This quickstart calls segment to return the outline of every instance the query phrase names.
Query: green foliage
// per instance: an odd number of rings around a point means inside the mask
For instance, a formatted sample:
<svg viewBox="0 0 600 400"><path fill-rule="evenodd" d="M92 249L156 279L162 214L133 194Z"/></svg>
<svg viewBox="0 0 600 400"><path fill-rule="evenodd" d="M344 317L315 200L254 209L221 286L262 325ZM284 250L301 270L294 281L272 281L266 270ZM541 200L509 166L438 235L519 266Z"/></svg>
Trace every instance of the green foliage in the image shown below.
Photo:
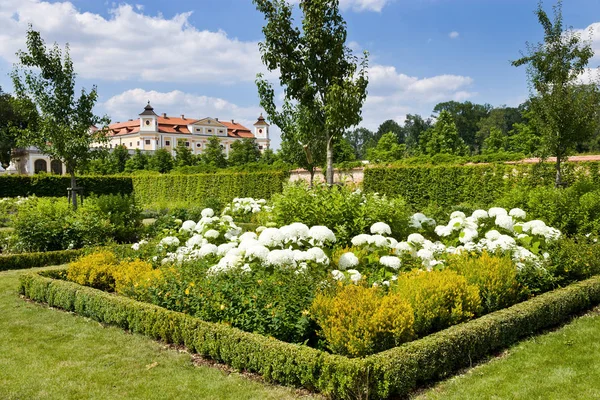
<svg viewBox="0 0 600 400"><path fill-rule="evenodd" d="M113 272L118 262L113 252L105 251L96 253L84 256L77 260L69 264L66 275L67 279L78 284L92 287L98 289L108 291L114 291L115 283Z"/></svg>
<svg viewBox="0 0 600 400"><path fill-rule="evenodd" d="M402 144L399 144L399 139L397 135L391 131L382 135L375 147L367 150L367 158L372 162L391 162L403 158L404 154L406 150L406 146Z"/></svg>
<svg viewBox="0 0 600 400"><path fill-rule="evenodd" d="M219 140L216 136L213 136L208 139L208 142L201 156L202 162L207 165L212 167L219 168L225 168L227 165L227 160L224 153Z"/></svg>
<svg viewBox="0 0 600 400"><path fill-rule="evenodd" d="M353 357L361 357L394 347L412 339L414 335L412 327L414 322L413 310L409 303L401 296L392 293L387 295L379 288L368 288L351 284L339 288L333 295L322 293L318 294L311 305L311 315L319 325L322 331L322 336L327 340L327 346L333 353Z"/></svg>
<svg viewBox="0 0 600 400"><path fill-rule="evenodd" d="M261 154L255 139L249 138L245 138L241 140L236 140L231 146L229 155L228 160L229 165L238 166L250 163L254 163L259 161L261 157Z"/></svg>
<svg viewBox="0 0 600 400"><path fill-rule="evenodd" d="M520 300L521 290L517 277L517 268L509 257L497 257L484 252L480 256L464 253L458 256L452 257L448 262L448 268L459 273L466 278L468 283L478 287L483 309L485 313L508 307L516 303Z"/></svg>
<svg viewBox="0 0 600 400"><path fill-rule="evenodd" d="M554 249L550 253L550 257L553 270L552 271L562 285L588 278L595 275L600 274L600 245L596 237L590 238L581 237L576 239L567 238L563 238L556 244Z"/></svg>
<svg viewBox="0 0 600 400"><path fill-rule="evenodd" d="M153 156L149 157L148 165L148 169L164 173L168 172L173 169L174 165L174 161L172 155L167 149L162 148L157 150L156 150Z"/></svg>
<svg viewBox="0 0 600 400"><path fill-rule="evenodd" d="M55 175L37 175L33 176L17 175L5 175L0 177L0 192L2 196L11 197L27 197L33 195L40 197L66 197L68 187L70 187L70 181L68 177ZM115 194L130 194L134 191L132 178L128 177L100 176L86 176L78 179L78 184L84 188L84 196L88 196L92 194L98 195Z"/></svg>
<svg viewBox="0 0 600 400"><path fill-rule="evenodd" d="M355 191L345 186L339 186L329 187L325 185L318 185L311 189L305 184L291 184L284 187L283 193L274 195L272 217L274 222L280 226L286 225L295 222L301 222L309 226L324 225L333 230L340 245L348 245L353 236L366 232L374 222L385 221L391 226L393 236L402 237L408 230L407 213L404 201L400 198L389 198L375 194L364 194L359 191Z"/></svg>
<svg viewBox="0 0 600 400"><path fill-rule="evenodd" d="M111 236L116 242L123 243L128 243L136 241L142 228L141 209L137 203L133 195L110 194L112 195L95 196L88 198L83 206L87 209L96 210L99 214L108 216L111 226Z"/></svg>
<svg viewBox="0 0 600 400"><path fill-rule="evenodd" d="M64 264L73 260L80 256L82 254L82 250L63 250L59 251L38 252L6 255L0 255L0 271L32 268Z"/></svg>
<svg viewBox="0 0 600 400"><path fill-rule="evenodd" d="M434 108L433 113L438 114L438 121L444 112L450 114L455 124L457 134L468 147L465 152L473 151L478 147L477 136L479 129L479 123L489 116L492 107L488 104L481 105L466 101L462 103L454 101L450 101L437 104Z"/></svg>
<svg viewBox="0 0 600 400"><path fill-rule="evenodd" d="M481 312L481 301L477 287L468 283L466 278L451 270L447 270L429 272L416 270L412 272L399 274L397 281L390 284L390 291L409 301L414 313L414 330L417 335L422 336L468 320Z"/></svg>
<svg viewBox="0 0 600 400"><path fill-rule="evenodd" d="M386 398L393 396L405 396L419 385L445 377L511 345L520 339L545 329L552 328L600 302L600 278L595 278L544 294L505 310L500 310L464 324L458 325L416 341L361 359L352 360L306 347L285 343L259 335L243 332L229 326L204 322L194 317L130 299L83 287L74 283L49 278L35 274L21 275L19 286L20 293L31 299L87 317L170 343L186 346L190 351L226 363L234 368L260 373L265 379L316 390L335 398L363 397Z"/></svg>
<svg viewBox="0 0 600 400"><path fill-rule="evenodd" d="M136 149L134 154L131 158L126 161L125 166L125 172L131 172L140 170L144 170L148 168L148 161L149 157L139 149Z"/></svg>
<svg viewBox="0 0 600 400"><path fill-rule="evenodd" d="M77 168L96 154L90 150L91 145L108 141L105 130L90 129L90 127L109 125L108 117L100 118L94 114L93 109L97 100L97 91L95 85L89 93L82 89L78 98L75 97L75 74L67 45L64 54L57 44L48 50L39 32L34 31L30 25L27 35L27 52L18 51L19 62L11 74L17 97L30 99L36 106L40 114L34 125L30 125L20 132L18 144L22 147L34 145L43 153L63 162L66 166L67 171L71 176L71 187L76 187L75 172ZM77 196L72 196L73 206L77 207Z"/></svg>
<svg viewBox="0 0 600 400"><path fill-rule="evenodd" d="M564 29L562 13L562 2L558 1L554 8L554 20L551 21L539 2L536 14L544 32L544 43L528 44L528 55L512 62L513 67L527 65L527 73L531 91L531 116L541 135L542 154L556 156L556 174L555 185L559 188L563 183L561 173L561 164L578 143L590 137L597 130L600 111L600 94L597 77L593 77L591 84L581 85L580 79L594 53L591 43L581 42L581 34L569 28Z"/></svg>
<svg viewBox="0 0 600 400"><path fill-rule="evenodd" d="M374 133L366 128L361 127L347 132L343 135L352 147L354 151L356 158L360 160L364 158L366 154L368 148L375 145Z"/></svg>
<svg viewBox="0 0 600 400"><path fill-rule="evenodd" d="M464 155L468 153L468 148L463 139L459 136L457 128L453 118L450 112L444 110L440 114L436 122L433 127L424 132L421 136L419 144L423 153L431 155L438 154L445 154Z"/></svg>
<svg viewBox="0 0 600 400"><path fill-rule="evenodd" d="M30 125L35 126L39 116L34 104L29 99L23 98L16 98L8 94L3 92L0 86L0 165L5 168L9 165L11 157L11 152L17 145L17 140L20 131L24 130Z"/></svg>
<svg viewBox="0 0 600 400"><path fill-rule="evenodd" d="M179 167L191 166L195 164L196 160L190 148L185 145L185 140L179 140L177 146L175 149L175 153L176 153L175 157L174 166Z"/></svg>

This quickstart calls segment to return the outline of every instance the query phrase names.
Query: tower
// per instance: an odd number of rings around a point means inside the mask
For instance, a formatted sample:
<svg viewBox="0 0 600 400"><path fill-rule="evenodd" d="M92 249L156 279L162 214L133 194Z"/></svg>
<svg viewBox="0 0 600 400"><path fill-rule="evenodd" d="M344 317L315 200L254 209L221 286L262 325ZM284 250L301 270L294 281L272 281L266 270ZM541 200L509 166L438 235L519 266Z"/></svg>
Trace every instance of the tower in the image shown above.
<svg viewBox="0 0 600 400"><path fill-rule="evenodd" d="M158 117L155 113L153 108L150 104L149 100L148 103L144 108L144 111L139 114L140 118L140 132L157 132L158 124Z"/></svg>
<svg viewBox="0 0 600 400"><path fill-rule="evenodd" d="M269 125L265 120L265 119L261 113L257 121L254 125L254 134L256 138L256 139L269 141Z"/></svg>

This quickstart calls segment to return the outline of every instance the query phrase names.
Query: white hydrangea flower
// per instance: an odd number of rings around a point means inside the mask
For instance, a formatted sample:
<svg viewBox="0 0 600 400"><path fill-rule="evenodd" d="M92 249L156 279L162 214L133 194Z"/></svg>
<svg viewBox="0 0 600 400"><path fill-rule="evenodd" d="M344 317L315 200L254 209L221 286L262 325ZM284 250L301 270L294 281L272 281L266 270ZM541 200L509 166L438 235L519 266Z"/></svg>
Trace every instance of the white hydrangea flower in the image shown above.
<svg viewBox="0 0 600 400"><path fill-rule="evenodd" d="M417 253L417 257L423 260L430 260L434 258L434 256L433 251L424 248L424 249L419 250Z"/></svg>
<svg viewBox="0 0 600 400"><path fill-rule="evenodd" d="M396 253L398 254L407 253L411 254L416 255L416 252L414 248L407 242L402 241L404 242L399 242L396 247Z"/></svg>
<svg viewBox="0 0 600 400"><path fill-rule="evenodd" d="M370 238L369 243L374 245L374 246L383 248L388 247L389 247L389 242L386 237L382 236L383 235L375 234L377 235L372 235Z"/></svg>
<svg viewBox="0 0 600 400"><path fill-rule="evenodd" d="M506 209L499 207L493 207L489 209L488 214L490 218L494 218L498 216L499 215L508 215L508 213L506 210Z"/></svg>
<svg viewBox="0 0 600 400"><path fill-rule="evenodd" d="M421 234L417 233L412 233L414 234L410 234L407 239L407 242L420 245L423 245L425 239Z"/></svg>
<svg viewBox="0 0 600 400"><path fill-rule="evenodd" d="M289 225L283 226L279 229L280 232L283 236L285 243L297 243L302 240L308 239L309 233L309 227L302 223L297 222Z"/></svg>
<svg viewBox="0 0 600 400"><path fill-rule="evenodd" d="M359 264L359 260L354 253L350 252L348 252L341 255L338 263L338 267L342 270L346 270L350 268L350 269L358 266Z"/></svg>
<svg viewBox="0 0 600 400"><path fill-rule="evenodd" d="M465 221L465 218L451 218L449 222L447 226L447 227L457 231L462 229L464 225Z"/></svg>
<svg viewBox="0 0 600 400"><path fill-rule="evenodd" d="M174 246L179 246L180 242L178 238L173 236L168 236L164 238L159 242L159 246L169 246L167 247Z"/></svg>
<svg viewBox="0 0 600 400"><path fill-rule="evenodd" d="M517 219L525 219L526 217L526 212L523 210L519 208L514 208L509 211L509 215Z"/></svg>
<svg viewBox="0 0 600 400"><path fill-rule="evenodd" d="M334 279L338 281L341 281L345 279L345 277L344 273L338 270L332 270L331 273Z"/></svg>
<svg viewBox="0 0 600 400"><path fill-rule="evenodd" d="M507 230L512 231L514 228L514 221L512 217L508 215L497 215L495 219L495 224L500 227Z"/></svg>
<svg viewBox="0 0 600 400"><path fill-rule="evenodd" d="M310 260L314 261L318 264L325 265L329 265L329 259L328 257L321 248L317 247L312 247L314 248L311 248L306 251L307 259Z"/></svg>
<svg viewBox="0 0 600 400"><path fill-rule="evenodd" d="M257 245L262 245L255 239L247 239L245 240L240 242L238 246L239 249L243 251L247 250L248 248L253 247Z"/></svg>
<svg viewBox="0 0 600 400"><path fill-rule="evenodd" d="M204 233L204 237L210 239L215 239L219 237L220 235L220 234L217 230L211 229Z"/></svg>
<svg viewBox="0 0 600 400"><path fill-rule="evenodd" d="M352 238L351 242L353 246L357 246L358 247L363 246L367 244L369 244L371 237L370 235L364 234L360 234Z"/></svg>
<svg viewBox="0 0 600 400"><path fill-rule="evenodd" d="M202 235L195 234L186 241L186 247L192 248L199 247L200 247L208 241L201 236Z"/></svg>
<svg viewBox="0 0 600 400"><path fill-rule="evenodd" d="M245 253L245 258L252 260L258 260L262 262L266 262L270 252L268 248L260 244L256 244L256 245L246 248Z"/></svg>
<svg viewBox="0 0 600 400"><path fill-rule="evenodd" d="M396 248L398 242L395 238L391 237L386 237L386 238L388 241L388 247L392 248Z"/></svg>
<svg viewBox="0 0 600 400"><path fill-rule="evenodd" d="M218 250L217 254L220 256L224 256L226 254L232 249L237 247L237 243L229 242L228 243L224 243L218 246Z"/></svg>
<svg viewBox="0 0 600 400"><path fill-rule="evenodd" d="M350 269L346 271L349 275L351 281L356 284L356 283L362 279L362 276L359 271L358 271L354 269Z"/></svg>
<svg viewBox="0 0 600 400"><path fill-rule="evenodd" d="M211 255L216 255L218 251L218 247L217 246L213 244L209 243L205 244L199 249L199 253L200 257L205 257Z"/></svg>
<svg viewBox="0 0 600 400"><path fill-rule="evenodd" d="M394 256L382 256L379 261L380 263L386 267L391 268L395 270L399 269L401 265L401 261L398 257Z"/></svg>
<svg viewBox="0 0 600 400"><path fill-rule="evenodd" d="M278 267L285 267L290 266L295 267L296 263L294 259L294 254L292 250L286 249L281 250L272 250L269 254L267 258L267 264Z"/></svg>
<svg viewBox="0 0 600 400"><path fill-rule="evenodd" d="M249 264L245 263L247 264L245 264L240 268L243 274L244 273L248 273L252 271L252 270Z"/></svg>
<svg viewBox="0 0 600 400"><path fill-rule="evenodd" d="M459 236L459 241L464 244L470 242L471 242L476 238L478 237L478 232L479 231L472 229L467 228L462 231L462 236Z"/></svg>
<svg viewBox="0 0 600 400"><path fill-rule="evenodd" d="M252 232L245 232L239 236L238 240L242 243L247 240L256 240L258 239L258 235L256 233Z"/></svg>
<svg viewBox="0 0 600 400"><path fill-rule="evenodd" d="M485 234L485 238L489 240L496 240L500 238L501 234L496 230L490 230Z"/></svg>
<svg viewBox="0 0 600 400"><path fill-rule="evenodd" d="M488 213L486 210L478 209L479 210L475 210L472 214L472 218L473 218L476 220L489 218Z"/></svg>
<svg viewBox="0 0 600 400"><path fill-rule="evenodd" d="M138 243L134 243L131 247L134 251L138 251L140 247L140 244Z"/></svg>
<svg viewBox="0 0 600 400"><path fill-rule="evenodd" d="M316 244L322 245L326 243L336 243L336 236L332 230L325 226L314 226L309 229L310 243L313 245L318 245Z"/></svg>
<svg viewBox="0 0 600 400"><path fill-rule="evenodd" d="M187 221L183 222L182 226L180 229L180 231L188 232L192 232L195 228L196 226L196 222L191 220L185 220Z"/></svg>
<svg viewBox="0 0 600 400"><path fill-rule="evenodd" d="M455 211L451 213L450 218L451 220L456 218L457 219L461 219L461 220L466 218L466 215L461 211Z"/></svg>
<svg viewBox="0 0 600 400"><path fill-rule="evenodd" d="M261 244L267 247L276 247L281 246L284 240L284 236L278 228L266 228L259 234L258 240Z"/></svg>
<svg viewBox="0 0 600 400"><path fill-rule="evenodd" d="M210 208L206 208L201 211L202 218L209 218L214 216L214 211Z"/></svg>
<svg viewBox="0 0 600 400"><path fill-rule="evenodd" d="M451 235L453 230L451 226L439 225L437 226L436 226L434 230L437 235L441 237L446 237Z"/></svg>
<svg viewBox="0 0 600 400"><path fill-rule="evenodd" d="M376 222L370 227L370 231L372 234L387 235L391 235L391 229L389 225L383 222Z"/></svg>

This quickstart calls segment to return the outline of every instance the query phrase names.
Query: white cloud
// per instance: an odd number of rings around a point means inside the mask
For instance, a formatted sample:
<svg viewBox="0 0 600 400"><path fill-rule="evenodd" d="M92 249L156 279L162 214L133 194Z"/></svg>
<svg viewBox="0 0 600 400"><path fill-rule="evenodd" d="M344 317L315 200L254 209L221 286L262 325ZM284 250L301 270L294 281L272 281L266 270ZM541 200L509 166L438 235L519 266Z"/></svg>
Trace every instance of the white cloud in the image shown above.
<svg viewBox="0 0 600 400"><path fill-rule="evenodd" d="M600 22L596 22L591 24L587 27L583 29L578 29L574 31L579 34L580 34L583 41L589 41L595 54L593 55L596 60L600 59Z"/></svg>
<svg viewBox="0 0 600 400"><path fill-rule="evenodd" d="M449 33L449 37L452 39L454 39L458 38L460 34L457 31L453 31Z"/></svg>
<svg viewBox="0 0 600 400"><path fill-rule="evenodd" d="M257 72L264 70L260 57L257 42L240 40L230 37L223 31L200 30L190 24L189 19L191 13L182 13L169 18L146 15L141 7L124 4L119 5L109 10L110 15L107 19L98 14L80 11L70 2L49 3L38 0L0 0L0 56L10 62L16 62L15 52L25 46L25 33L29 24L41 32L48 45L56 41L61 45L69 43L76 70L82 77L112 80L125 80L130 79L150 81L184 82L191 81L195 83L210 82L230 83L254 80Z"/></svg>
<svg viewBox="0 0 600 400"><path fill-rule="evenodd" d="M475 97L477 93L468 90L473 83L473 79L467 76L453 75L442 75L421 78L400 73L393 66L375 65L369 68L369 77L368 96L363 109L363 121L361 125L373 130L386 119L393 119L400 123L404 122L406 114L417 113L425 117L429 116L434 106L439 102L454 100L463 101Z"/></svg>

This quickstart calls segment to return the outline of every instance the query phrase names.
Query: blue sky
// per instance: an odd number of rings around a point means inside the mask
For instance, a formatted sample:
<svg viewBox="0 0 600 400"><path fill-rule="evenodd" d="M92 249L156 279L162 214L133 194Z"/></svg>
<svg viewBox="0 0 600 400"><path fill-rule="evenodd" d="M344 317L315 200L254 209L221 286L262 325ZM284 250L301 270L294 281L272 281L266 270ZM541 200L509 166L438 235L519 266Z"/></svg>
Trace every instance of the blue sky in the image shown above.
<svg viewBox="0 0 600 400"><path fill-rule="evenodd" d="M149 98L158 113L196 117L211 116L251 124L261 111L253 79L257 72L264 71L256 45L262 38L263 19L250 0L214 0L210 1L172 0L168 2L143 0L120 3L84 0L42 2L38 0L0 0L0 86L6 91L12 91L9 73L15 60L15 51L25 47L24 36L28 22L50 43L56 41L62 46L69 41L80 84L86 87L96 84L99 90L98 113L107 113L114 121L135 118ZM534 14L538 0L342 0L341 4L348 27L349 45L356 51L368 50L370 54L370 81L368 98L363 110L364 126L374 129L387 118L402 122L406 113L418 113L428 117L435 103L453 100L516 106L528 97L525 70L510 66L509 60L518 58L527 41L536 42L542 39L542 32ZM565 2L563 9L565 23L576 29L595 28L593 36L583 30L584 38L591 37L596 51L600 56L600 1L570 0ZM589 67L598 67L600 57L596 57ZM545 1L544 6L550 13L553 2Z"/></svg>

